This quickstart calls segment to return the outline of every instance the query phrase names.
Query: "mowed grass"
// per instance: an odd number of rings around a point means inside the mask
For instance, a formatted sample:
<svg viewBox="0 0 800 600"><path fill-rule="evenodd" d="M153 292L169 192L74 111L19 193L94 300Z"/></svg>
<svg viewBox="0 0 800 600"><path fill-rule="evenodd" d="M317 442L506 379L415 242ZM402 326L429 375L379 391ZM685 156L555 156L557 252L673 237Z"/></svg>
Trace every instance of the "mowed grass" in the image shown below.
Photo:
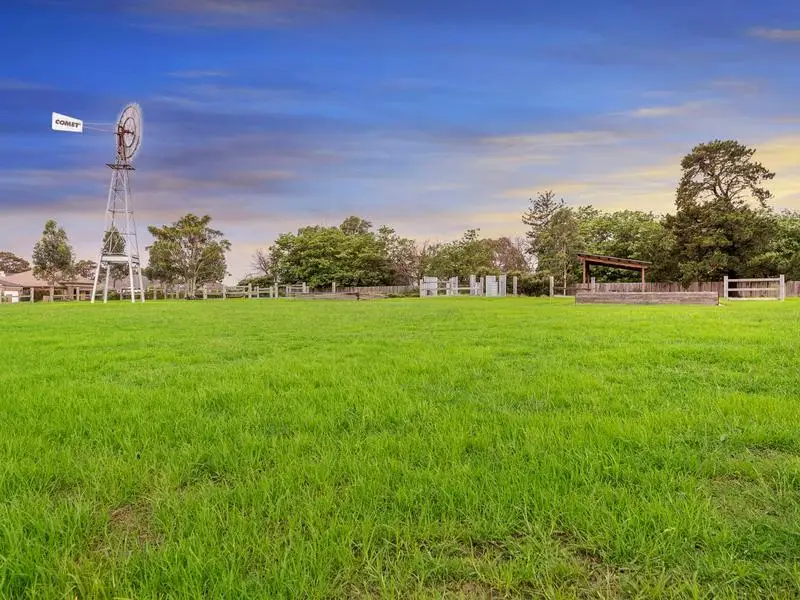
<svg viewBox="0 0 800 600"><path fill-rule="evenodd" d="M577 306L569 300L507 298L313 302L275 300L4 306L0 316L0 598L621 598L640 597L787 598L800 596L800 302L741 302L719 307L661 306Z"/></svg>

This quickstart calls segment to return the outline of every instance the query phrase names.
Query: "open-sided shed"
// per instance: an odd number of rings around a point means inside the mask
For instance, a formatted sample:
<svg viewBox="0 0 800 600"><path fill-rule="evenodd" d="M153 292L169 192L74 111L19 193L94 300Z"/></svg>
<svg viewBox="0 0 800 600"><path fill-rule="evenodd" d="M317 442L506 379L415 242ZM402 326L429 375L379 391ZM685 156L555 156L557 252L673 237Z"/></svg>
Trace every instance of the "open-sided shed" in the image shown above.
<svg viewBox="0 0 800 600"><path fill-rule="evenodd" d="M577 255L582 264L583 276L583 284L588 284L591 279L591 266L602 266L641 272L641 282L644 287L647 269L651 267L652 263L645 261L591 254L582 254Z"/></svg>

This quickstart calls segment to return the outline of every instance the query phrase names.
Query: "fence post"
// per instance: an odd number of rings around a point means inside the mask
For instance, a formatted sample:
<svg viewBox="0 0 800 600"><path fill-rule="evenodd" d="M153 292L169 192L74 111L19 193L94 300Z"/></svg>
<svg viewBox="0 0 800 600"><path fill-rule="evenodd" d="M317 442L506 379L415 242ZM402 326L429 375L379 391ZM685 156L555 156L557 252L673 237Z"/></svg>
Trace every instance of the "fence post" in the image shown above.
<svg viewBox="0 0 800 600"><path fill-rule="evenodd" d="M780 284L779 293L779 299L782 301L786 300L785 299L785 276L786 275L782 274L779 277L779 286Z"/></svg>
<svg viewBox="0 0 800 600"><path fill-rule="evenodd" d="M723 281L723 297L728 300L729 294L729 277L725 274Z"/></svg>
<svg viewBox="0 0 800 600"><path fill-rule="evenodd" d="M248 299L252 299L252 284L250 283L249 282L247 288L248 295Z"/></svg>
<svg viewBox="0 0 800 600"><path fill-rule="evenodd" d="M226 289L226 288L225 284L222 284L222 298L225 299L227 298Z"/></svg>
<svg viewBox="0 0 800 600"><path fill-rule="evenodd" d="M518 294L518 278L517 276L513 276L512 283L512 292L513 296L517 296Z"/></svg>
<svg viewBox="0 0 800 600"><path fill-rule="evenodd" d="M336 292L336 281L332 282L332 294L335 294Z"/></svg>
<svg viewBox="0 0 800 600"><path fill-rule="evenodd" d="M554 297L554 276L550 275L552 276L549 276L549 293L550 297Z"/></svg>
<svg viewBox="0 0 800 600"><path fill-rule="evenodd" d="M203 284L202 290L202 294L203 300L207 300L207 285L205 284Z"/></svg>
<svg viewBox="0 0 800 600"><path fill-rule="evenodd" d="M593 275L593 277L591 277L591 291L593 294L596 290L596 279Z"/></svg>

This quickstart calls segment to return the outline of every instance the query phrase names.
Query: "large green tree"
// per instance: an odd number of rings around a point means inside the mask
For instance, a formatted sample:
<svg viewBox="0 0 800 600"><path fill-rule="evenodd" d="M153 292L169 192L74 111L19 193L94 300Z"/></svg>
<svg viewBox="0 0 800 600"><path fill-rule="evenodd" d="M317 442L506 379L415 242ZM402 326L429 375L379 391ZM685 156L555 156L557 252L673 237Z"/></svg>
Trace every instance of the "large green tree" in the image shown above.
<svg viewBox="0 0 800 600"><path fill-rule="evenodd" d="M93 279L95 274L97 264L94 260L87 259L76 261L73 267L76 274L82 277L89 279Z"/></svg>
<svg viewBox="0 0 800 600"><path fill-rule="evenodd" d="M527 251L527 245L523 239L513 239L506 236L501 238L483 240L491 254L491 268L500 273L510 273L519 274L526 273L530 271L529 261L526 257Z"/></svg>
<svg viewBox="0 0 800 600"><path fill-rule="evenodd" d="M266 253L255 257L256 261L267 269L274 280L285 283L305 282L312 288L330 287L334 282L341 286L356 286L387 285L391 280L391 269L384 242L372 232L370 223L357 217L349 217L339 227L311 226L302 227L295 233L285 233L280 235Z"/></svg>
<svg viewBox="0 0 800 600"><path fill-rule="evenodd" d="M764 276L773 276L779 274L784 274L788 280L800 281L800 211L793 211L785 210L771 217L771 233L763 253L759 254L749 261L749 266L752 271Z"/></svg>
<svg viewBox="0 0 800 600"><path fill-rule="evenodd" d="M47 281L50 287L50 296L52 300L56 281L60 277L72 275L74 255L66 233L63 227L59 227L55 220L49 219L46 223L40 240L35 244L32 257L34 266L33 273L35 277Z"/></svg>
<svg viewBox="0 0 800 600"><path fill-rule="evenodd" d="M186 284L188 297L195 297L198 285L221 281L226 275L226 254L230 249L231 245L222 232L211 227L211 219L210 215L198 216L190 213L169 225L147 227L155 242L147 248L149 252L149 264L145 274L149 278L169 283L176 282Z"/></svg>
<svg viewBox="0 0 800 600"><path fill-rule="evenodd" d="M470 229L465 232L461 238L435 247L427 263L424 275L444 278L456 276L465 278L471 275L482 275L491 273L496 271L493 264L494 253L485 240L479 237L479 229Z"/></svg>
<svg viewBox="0 0 800 600"><path fill-rule="evenodd" d="M30 263L26 260L8 251L0 251L0 271L4 272L9 275L23 272L30 269Z"/></svg>
<svg viewBox="0 0 800 600"><path fill-rule="evenodd" d="M413 285L422 277L421 267L421 252L416 242L412 239L404 238L397 234L393 228L383 225L377 232L377 238L388 261L388 265L390 282L394 285Z"/></svg>
<svg viewBox="0 0 800 600"><path fill-rule="evenodd" d="M530 205L522 216L522 221L528 228L526 235L529 246L528 250L538 265L538 255L543 249L541 245L548 227L556 212L566 206L563 198L557 199L555 194L551 189L538 193L536 197L530 200Z"/></svg>
<svg viewBox="0 0 800 600"><path fill-rule="evenodd" d="M547 224L537 236L536 245L536 253L539 270L552 275L562 288L564 294L567 294L567 287L576 280L578 262L576 254L585 248L585 240L583 239L581 227L582 217L581 210L563 206L553 213Z"/></svg>
<svg viewBox="0 0 800 600"><path fill-rule="evenodd" d="M763 185L775 175L754 158L756 150L733 140L714 140L695 146L681 161L682 174L676 196L676 214L667 216L666 225L674 236L676 257L680 272L680 279L685 283L696 281L720 280L724 275L745 277L755 273L749 264L753 257L763 253L769 240L770 221L767 203L772 193Z"/></svg>
<svg viewBox="0 0 800 600"><path fill-rule="evenodd" d="M537 271L547 275L551 275L559 282L565 294L569 284L575 281L578 271L577 253L585 249L585 224L597 215L598 211L590 206L575 208L567 206L563 199L557 199L552 189L538 194L536 198L531 200L529 208L522 216L522 220L529 228L526 234L529 245L529 251L534 257Z"/></svg>

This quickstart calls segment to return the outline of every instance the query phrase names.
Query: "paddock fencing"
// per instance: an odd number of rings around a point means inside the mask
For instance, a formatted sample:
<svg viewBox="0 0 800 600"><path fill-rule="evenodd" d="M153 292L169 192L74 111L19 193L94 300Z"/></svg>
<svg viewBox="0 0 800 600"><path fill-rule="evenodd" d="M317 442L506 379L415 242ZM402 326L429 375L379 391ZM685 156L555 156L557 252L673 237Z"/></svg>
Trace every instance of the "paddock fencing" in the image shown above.
<svg viewBox="0 0 800 600"><path fill-rule="evenodd" d="M313 290L304 284L283 285L266 287L248 286L229 286L218 284L199 287L193 296L198 299L274 299L279 298L356 300L419 295L420 287L416 285L339 287L334 285L329 288ZM725 297L725 281L693 283L685 287L675 282L641 283L615 282L611 283L573 284L567 286L566 296L575 296L578 291L615 292L716 292L721 299ZM15 303L88 301L91 293L82 291L77 297L63 293L56 293L51 300L48 292L37 289L34 296L28 287L13 298L0 293L0 303ZM147 300L184 299L191 296L185 286L149 285L144 293ZM757 289L765 287L763 282L738 281L729 291L729 297L742 297L745 292L748 298L767 298L775 296L775 292ZM800 281L785 281L785 298L800 298ZM125 289L109 293L109 299L129 298L129 291ZM561 296L564 288L556 283L551 288L551 295Z"/></svg>
<svg viewBox="0 0 800 600"><path fill-rule="evenodd" d="M591 284L582 284L567 286L567 296L574 296L577 291L588 291L592 289L597 292L715 292L721 297L725 296L724 281L718 282L694 282L685 287L681 283L671 282L644 283L644 290L641 283L623 283L619 282L607 283L595 283L593 289ZM775 295L756 289L765 286L757 282L749 282L739 281L736 291L755 289L748 297L769 297ZM800 297L800 281L785 281L785 297ZM556 283L556 292L562 289Z"/></svg>

